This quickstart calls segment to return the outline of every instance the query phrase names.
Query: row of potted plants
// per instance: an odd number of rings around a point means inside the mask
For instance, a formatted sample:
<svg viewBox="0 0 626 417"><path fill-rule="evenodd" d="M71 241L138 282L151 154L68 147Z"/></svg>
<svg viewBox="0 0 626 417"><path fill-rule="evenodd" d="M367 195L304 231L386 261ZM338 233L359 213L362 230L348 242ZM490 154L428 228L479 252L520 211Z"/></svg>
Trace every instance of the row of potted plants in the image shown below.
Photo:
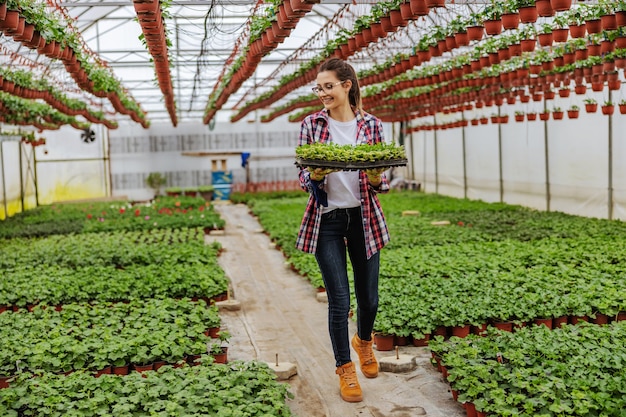
<svg viewBox="0 0 626 417"><path fill-rule="evenodd" d="M63 92L55 88L44 78L34 79L32 72L21 70L11 70L3 67L0 71L0 90L19 97L32 100L41 99L57 110L70 116L74 116L81 115L90 122L104 124L108 129L113 129L117 128L117 122L106 119L103 112L90 109L85 102L67 97Z"/></svg>
<svg viewBox="0 0 626 417"><path fill-rule="evenodd" d="M141 39L147 47L155 66L157 81L165 100L165 106L174 127L178 126L170 68L171 64L167 48L171 46L171 42L168 37L165 21L168 15L168 9L170 5L170 0L134 0L133 3L142 31Z"/></svg>
<svg viewBox="0 0 626 417"><path fill-rule="evenodd" d="M531 322L538 318L583 317L596 320L602 317L620 318L626 308L620 295L624 289L614 262L622 256L623 247L615 247L615 239L626 231L622 223L583 218L556 213L540 213L518 207L407 193L380 195L393 239L381 257L380 306L375 329L382 333L421 340L428 334L433 334L441 327L450 331L455 327L482 327L486 323L515 322L519 324ZM323 286L314 258L297 253L290 243L299 224L302 201L295 198L272 201L255 201L251 208L293 267L318 287ZM420 207L421 216L402 216L401 212ZM447 218L453 226L433 226L431 222ZM584 253L595 261L581 264L579 255Z"/></svg>
<svg viewBox="0 0 626 417"><path fill-rule="evenodd" d="M467 19L463 16L458 16L452 21L456 24L451 24L445 28L437 26L432 29L433 33L432 36L423 36L421 39L420 44L424 44L427 50L423 52L430 54L426 58L420 59L422 52L417 46L414 56L406 56L398 55L389 61L393 63L393 68L399 69L396 72L387 74L385 79L389 79L390 77L406 71L415 66L427 61L431 56L428 48L433 45L427 45L428 42L434 43L427 40L430 39L437 38L435 44L441 45L444 44L446 39L454 39L454 33L449 33L449 31L459 31L456 33L464 33L465 30L460 28L467 28L470 24L474 24L477 18L475 15L473 18L474 20ZM621 16L621 11L617 10L614 14L613 12L621 5L614 5L610 10L604 2L602 5L588 5L588 12L585 16L590 16L592 11L597 14L602 10L602 13L607 13L614 17ZM364 85L375 82L380 82L381 78L368 78L366 75L362 80ZM527 25L525 30L520 30L519 33L527 37L533 35L533 32L528 32L528 27L535 28L531 25ZM271 101L268 96L262 97L261 96L255 101L262 101L264 106L268 105ZM380 90L375 93L376 98L374 101L380 102ZM481 12L480 16L486 16L486 14L491 13L488 9ZM615 26L605 26L608 28L619 29L620 26L616 24ZM439 56L448 49L441 51L437 51L435 55ZM566 19L563 16L570 12L560 14L562 19ZM469 69L469 62L465 62L466 65ZM382 71L382 68L378 68L374 70ZM455 48L463 45L454 45ZM516 7L522 7L518 3ZM577 10L578 15L582 14ZM396 91L401 88L399 85ZM613 29L604 29L608 31ZM532 43L536 43L535 39ZM493 39L499 39L497 37ZM363 77L366 74L362 74ZM389 67L386 68L388 71ZM503 2L498 2L499 4Z"/></svg>
<svg viewBox="0 0 626 417"><path fill-rule="evenodd" d="M204 116L203 121L206 125L212 120L218 110L225 104L229 97L239 89L245 80L251 76L264 56L273 50L288 37L291 31L305 14L311 11L314 4L320 0L271 0L268 7L261 12L250 17L249 34L246 45L241 48L241 38L231 57L223 69L214 88L210 94ZM234 58L238 53L238 57Z"/></svg>
<svg viewBox="0 0 626 417"><path fill-rule="evenodd" d="M4 91L0 91L0 121L13 125L24 126L34 126L40 130L54 130L58 129L63 125L70 125L78 129L87 129L90 124L79 121L74 117L60 112L50 106L50 105L12 95Z"/></svg>
<svg viewBox="0 0 626 417"><path fill-rule="evenodd" d="M626 321L606 326L596 326L583 323L575 326L567 325L551 331L544 326L535 326L523 329L514 334L492 331L483 336L444 341L440 338L430 344L434 363L444 374L444 378L450 385L453 397L465 406L468 416L490 416L513 415L529 416L546 415L615 415L626 406L622 396L621 364L626 336Z"/></svg>
<svg viewBox="0 0 626 417"><path fill-rule="evenodd" d="M199 228L220 229L224 227L224 222L211 204L201 197L174 197L160 196L152 202L134 204L126 201L108 202L97 202L70 204L59 204L38 207L25 213L20 213L5 220L0 229L0 238L48 236L52 234L62 234L124 230L143 230L176 228Z"/></svg>
<svg viewBox="0 0 626 417"><path fill-rule="evenodd" d="M80 415L84 417L94 417L100 415L123 416L146 415L221 415L236 410L237 415L243 417L288 417L292 414L285 400L291 395L286 384L278 383L268 365L262 362L234 362L227 365L212 365L209 356L203 355L200 366L176 368L164 365L158 372L136 373L127 376L105 375L95 379L86 371L75 372L67 376L48 374L36 375L24 371L8 389L0 390L0 406L7 416L31 415L48 416L59 415L58 409L62 405L64 415Z"/></svg>
<svg viewBox="0 0 626 417"><path fill-rule="evenodd" d="M84 369L96 372L112 366L151 365L157 361L174 364L182 360L184 356L207 353L207 345L226 343L229 335L224 331L220 341L211 342L209 329L220 327L220 319L216 305L208 306L202 301L192 302L187 299L154 299L112 304L108 303L76 304L66 305L60 310L41 305L31 311L7 312L0 314L0 331L4 342L0 348L0 375L10 377L21 371L33 372L37 370L46 372L61 373Z"/></svg>
<svg viewBox="0 0 626 417"><path fill-rule="evenodd" d="M135 121L146 127L150 124L145 120L145 114L138 105L122 87L109 68L84 50L81 42L79 33L73 28L71 21L55 11L50 13L45 3L16 0L5 0L0 5L0 29L8 36L32 49L36 49L39 54L62 61L66 69L81 88L99 97L108 97L116 111L128 115Z"/></svg>
<svg viewBox="0 0 626 417"><path fill-rule="evenodd" d="M203 245L203 230L194 228L192 241L183 241L187 233L165 233L161 229L153 234L164 241L147 241L136 237L143 232L79 235L75 237L49 237L34 241L30 239L12 239L0 247L4 260L2 264L5 272L0 290L0 310L32 309L37 304L53 305L62 308L66 303L97 301L102 302L120 302L138 299L187 297L209 301L220 298L227 292L228 281L217 260L221 247L217 244Z"/></svg>

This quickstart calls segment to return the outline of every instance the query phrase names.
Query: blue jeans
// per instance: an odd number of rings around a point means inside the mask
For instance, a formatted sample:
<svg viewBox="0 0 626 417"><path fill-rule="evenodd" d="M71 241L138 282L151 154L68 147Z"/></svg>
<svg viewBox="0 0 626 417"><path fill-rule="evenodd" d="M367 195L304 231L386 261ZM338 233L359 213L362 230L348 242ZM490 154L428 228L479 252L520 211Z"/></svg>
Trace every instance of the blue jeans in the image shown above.
<svg viewBox="0 0 626 417"><path fill-rule="evenodd" d="M316 259L319 265L328 298L328 322L330 336L337 367L351 361L348 328L350 305L350 288L348 279L346 251L348 253L353 268L355 293L357 304L357 333L362 340L370 340L378 306L379 251L367 260L365 245L361 207L350 209L339 209L323 214L317 246Z"/></svg>

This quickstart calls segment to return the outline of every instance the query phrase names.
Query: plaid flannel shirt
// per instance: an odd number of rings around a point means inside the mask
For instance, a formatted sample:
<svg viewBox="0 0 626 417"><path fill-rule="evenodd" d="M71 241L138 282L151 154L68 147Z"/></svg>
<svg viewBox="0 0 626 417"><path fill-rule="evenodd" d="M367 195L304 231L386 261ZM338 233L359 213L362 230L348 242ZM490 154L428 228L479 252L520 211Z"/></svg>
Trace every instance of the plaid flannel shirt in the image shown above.
<svg viewBox="0 0 626 417"><path fill-rule="evenodd" d="M359 176L361 206L367 255L368 259L388 243L390 239L389 233L377 193L389 192L389 185L385 175L383 173L381 185L374 187L370 184L365 172L361 170ZM296 248L307 253L316 253L322 213L321 209L311 193L308 200L301 224L296 243ZM330 136L328 116L326 109L308 116L302 121L298 145L311 144L317 142L333 142ZM374 116L367 113L363 116L356 111L357 127L357 144L372 144L384 142L382 122ZM313 184L310 178L310 173L305 169L301 169L299 175L300 183L303 190L311 192ZM324 187L326 179L320 185Z"/></svg>

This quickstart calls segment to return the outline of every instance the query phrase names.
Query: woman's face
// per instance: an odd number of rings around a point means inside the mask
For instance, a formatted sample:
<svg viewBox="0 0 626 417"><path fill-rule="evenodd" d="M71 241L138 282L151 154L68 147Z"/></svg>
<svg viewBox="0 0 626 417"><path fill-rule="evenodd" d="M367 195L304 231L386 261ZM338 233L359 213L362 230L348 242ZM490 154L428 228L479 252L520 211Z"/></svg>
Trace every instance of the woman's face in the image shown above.
<svg viewBox="0 0 626 417"><path fill-rule="evenodd" d="M334 71L324 71L319 73L318 73L316 81L317 93L319 98L322 102L327 110L337 109L345 106L350 107L349 100L349 92L352 85L350 80L342 81L341 82Z"/></svg>

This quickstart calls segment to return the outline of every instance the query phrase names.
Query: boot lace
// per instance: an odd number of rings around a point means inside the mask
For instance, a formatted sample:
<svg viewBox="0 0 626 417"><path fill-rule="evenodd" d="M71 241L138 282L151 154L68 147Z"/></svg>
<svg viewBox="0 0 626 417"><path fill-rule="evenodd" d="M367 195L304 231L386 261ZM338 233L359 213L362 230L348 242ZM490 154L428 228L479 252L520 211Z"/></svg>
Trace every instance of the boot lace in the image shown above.
<svg viewBox="0 0 626 417"><path fill-rule="evenodd" d="M371 364L373 361L374 354L370 343L362 341L360 341L359 352L358 352L360 357L363 361L364 364Z"/></svg>
<svg viewBox="0 0 626 417"><path fill-rule="evenodd" d="M342 379L345 381L348 386L353 387L357 385L357 376L355 371L354 368L347 370L345 368L341 374Z"/></svg>

